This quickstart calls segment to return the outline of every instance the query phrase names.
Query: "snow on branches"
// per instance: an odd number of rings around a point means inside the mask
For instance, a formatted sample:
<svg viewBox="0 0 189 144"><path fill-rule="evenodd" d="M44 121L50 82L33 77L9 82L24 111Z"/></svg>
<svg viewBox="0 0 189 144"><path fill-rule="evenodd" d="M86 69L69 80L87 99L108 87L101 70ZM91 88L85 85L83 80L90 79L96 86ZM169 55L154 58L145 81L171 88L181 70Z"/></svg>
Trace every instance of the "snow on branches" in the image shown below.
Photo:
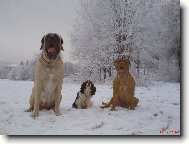
<svg viewBox="0 0 189 144"><path fill-rule="evenodd" d="M78 18L76 21L71 34L71 42L73 51L72 56L75 60L79 61L81 67L81 75L84 77L93 79L96 81L104 81L109 77L113 76L114 70L111 63L120 55L126 55L130 56L133 64L132 71L138 81L155 80L175 81L179 81L180 71L179 72L180 66L180 5L178 0L161 0L157 2L156 0L135 0L137 1L129 0L83 0L81 3L81 8L78 14Z"/></svg>

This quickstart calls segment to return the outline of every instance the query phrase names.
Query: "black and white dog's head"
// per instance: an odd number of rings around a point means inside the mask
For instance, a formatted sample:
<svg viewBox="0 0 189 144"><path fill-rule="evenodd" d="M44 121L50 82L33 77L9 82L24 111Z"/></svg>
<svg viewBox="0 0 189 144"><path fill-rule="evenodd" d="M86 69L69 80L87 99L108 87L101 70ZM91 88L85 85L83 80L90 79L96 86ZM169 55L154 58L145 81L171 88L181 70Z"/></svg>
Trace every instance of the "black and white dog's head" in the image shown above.
<svg viewBox="0 0 189 144"><path fill-rule="evenodd" d="M96 88L93 83L89 80L88 80L84 82L83 83L81 86L80 92L83 94L88 95L92 95L90 96L95 95L96 89Z"/></svg>
<svg viewBox="0 0 189 144"><path fill-rule="evenodd" d="M89 100L91 99L94 94L95 96L96 88L93 83L89 80L88 80L84 82L83 83L81 86L80 90L77 94L77 96L74 103L73 103L72 107L75 108L79 108L84 109L88 108L92 106L92 102Z"/></svg>

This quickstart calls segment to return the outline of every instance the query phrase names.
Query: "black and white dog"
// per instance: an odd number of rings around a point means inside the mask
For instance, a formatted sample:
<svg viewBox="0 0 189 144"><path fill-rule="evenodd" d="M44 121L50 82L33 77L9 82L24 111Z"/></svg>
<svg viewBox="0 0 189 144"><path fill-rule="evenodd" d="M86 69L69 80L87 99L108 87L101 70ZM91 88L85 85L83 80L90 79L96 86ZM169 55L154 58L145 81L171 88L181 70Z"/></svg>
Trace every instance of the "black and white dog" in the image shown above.
<svg viewBox="0 0 189 144"><path fill-rule="evenodd" d="M95 95L96 89L96 88L93 83L89 80L86 81L82 83L84 84L82 84L80 89L81 89L77 94L77 96L74 103L73 103L72 107L78 109L85 109L89 108L93 106L93 104L91 100L92 96Z"/></svg>

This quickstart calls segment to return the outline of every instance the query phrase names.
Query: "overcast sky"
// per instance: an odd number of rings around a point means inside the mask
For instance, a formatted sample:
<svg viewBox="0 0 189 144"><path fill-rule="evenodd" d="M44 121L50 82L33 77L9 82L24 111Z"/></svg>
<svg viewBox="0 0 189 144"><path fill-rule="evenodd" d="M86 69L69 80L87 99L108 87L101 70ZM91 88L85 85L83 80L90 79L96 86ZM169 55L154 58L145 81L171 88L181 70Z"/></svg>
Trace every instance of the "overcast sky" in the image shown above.
<svg viewBox="0 0 189 144"><path fill-rule="evenodd" d="M77 11L79 8L80 4L79 0L0 0L0 61L7 62L16 63L20 63L21 60L26 61L27 59L31 60L34 56L34 55L40 53L41 39L45 34L50 32L57 33L63 37L64 41L64 47L65 51L63 53L64 61L69 61L70 50L70 43L69 34L72 28L73 23L77 17Z"/></svg>

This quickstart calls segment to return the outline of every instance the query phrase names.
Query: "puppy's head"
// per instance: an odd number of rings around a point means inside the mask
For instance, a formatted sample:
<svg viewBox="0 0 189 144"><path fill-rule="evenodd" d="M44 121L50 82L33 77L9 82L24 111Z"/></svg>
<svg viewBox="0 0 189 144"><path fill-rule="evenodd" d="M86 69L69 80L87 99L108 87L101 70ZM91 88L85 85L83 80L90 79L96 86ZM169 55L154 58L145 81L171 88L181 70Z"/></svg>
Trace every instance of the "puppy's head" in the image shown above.
<svg viewBox="0 0 189 144"><path fill-rule="evenodd" d="M96 89L96 88L93 83L89 80L86 81L82 83L84 84L81 85L81 89L80 92L87 95L95 95Z"/></svg>
<svg viewBox="0 0 189 144"><path fill-rule="evenodd" d="M114 61L114 65L118 74L128 73L129 71L129 69L131 65L129 58L125 56L122 56L120 57L116 60Z"/></svg>
<svg viewBox="0 0 189 144"><path fill-rule="evenodd" d="M40 50L43 50L43 52L45 56L46 59L51 60L55 60L59 55L61 50L64 50L62 45L63 43L63 39L58 34L54 33L50 33L46 34L42 39L41 42L41 46Z"/></svg>

